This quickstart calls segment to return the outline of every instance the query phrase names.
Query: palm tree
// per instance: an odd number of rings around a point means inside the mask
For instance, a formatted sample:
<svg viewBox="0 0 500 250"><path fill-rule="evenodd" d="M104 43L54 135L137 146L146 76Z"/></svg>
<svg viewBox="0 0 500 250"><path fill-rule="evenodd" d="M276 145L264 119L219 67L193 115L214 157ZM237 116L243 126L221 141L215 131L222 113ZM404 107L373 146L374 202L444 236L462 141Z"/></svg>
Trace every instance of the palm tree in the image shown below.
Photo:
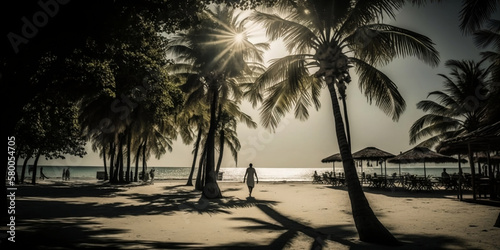
<svg viewBox="0 0 500 250"><path fill-rule="evenodd" d="M420 101L416 107L428 113L415 121L410 130L410 143L414 144L421 138L430 137L420 143L420 146L431 147L443 140L456 136L461 133L470 132L479 128L485 116L485 106L488 94L489 69L481 67L484 60L477 63L473 61L466 61L448 60L445 65L452 70L450 75L439 74L444 80L445 91L434 91L429 93L428 97L436 97L437 101L429 100Z"/></svg>
<svg viewBox="0 0 500 250"><path fill-rule="evenodd" d="M194 142L193 151L193 159L191 168L189 176L186 185L189 186L193 186L192 181L193 176L196 164L201 141L203 134L206 134L209 121L208 114L208 109L203 102L188 102L189 106L187 105L177 114L176 118L176 122L178 126L180 135L184 144L190 144Z"/></svg>
<svg viewBox="0 0 500 250"><path fill-rule="evenodd" d="M239 106L240 102L236 102L228 99L226 101L220 105L219 109L218 120L218 133L217 135L219 139L219 156L216 168L216 173L219 173L220 168L223 156L225 146L228 146L233 157L237 164L237 154L241 147L236 131L238 122L242 122L246 124L250 128L256 128L258 124L254 122L250 116L240 110Z"/></svg>
<svg viewBox="0 0 500 250"><path fill-rule="evenodd" d="M205 170L204 195L209 198L222 197L217 184L215 170L215 140L217 124L217 110L224 97L231 97L237 100L238 93L232 85L238 78L250 73L250 68L247 62L249 60L262 61L263 48L267 48L267 44L253 44L249 42L244 33L245 29L245 23L238 20L238 16L234 14L234 10L224 7L218 7L213 11L206 11L200 26L191 30L170 47L170 51L178 56L177 60L183 60L185 64L178 64L177 69L187 75L186 87L194 98L187 97L196 102L200 101L200 97L204 97L210 111L210 121L206 137L205 156ZM229 94L225 94L225 90L230 91Z"/></svg>
<svg viewBox="0 0 500 250"><path fill-rule="evenodd" d="M321 88L326 85L331 96L336 133L345 172L353 216L359 236L362 241L386 244L397 244L398 242L392 235L379 221L373 212L362 190L351 153L337 96L344 97L347 84L351 81L349 68L354 67L359 77L359 86L366 96L396 121L405 108L405 103L396 86L385 74L378 70L375 66L386 64L396 57L414 56L433 66L438 64L439 58L431 40L424 36L402 28L380 23L383 17L395 18L395 11L404 6L404 1L342 1L318 0L316 1L282 1L274 7L285 11L283 16L261 12L253 14L252 19L263 25L271 40L282 39L290 55L274 60L267 70L257 81L254 88L255 92L266 91L267 96L263 103L261 113L264 126L274 129L280 120L290 109L295 108L295 116L300 119L307 119L308 115L307 109L311 106L320 107L319 97ZM262 96L254 94L254 102Z"/></svg>

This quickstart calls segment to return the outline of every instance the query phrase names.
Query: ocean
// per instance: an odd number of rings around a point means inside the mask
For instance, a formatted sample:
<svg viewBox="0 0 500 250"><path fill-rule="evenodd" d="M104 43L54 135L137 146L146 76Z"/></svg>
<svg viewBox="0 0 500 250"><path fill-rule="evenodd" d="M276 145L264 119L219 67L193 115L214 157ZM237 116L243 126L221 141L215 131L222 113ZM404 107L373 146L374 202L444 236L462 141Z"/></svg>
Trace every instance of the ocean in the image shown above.
<svg viewBox="0 0 500 250"><path fill-rule="evenodd" d="M319 174L333 171L333 165L329 167L313 168L312 167L304 168L256 168L258 176L260 181L311 181L314 170ZM87 180L96 179L97 171L104 171L103 167L93 166L43 166L43 173L50 178L62 178L62 173L63 169L70 168L70 175L71 179L83 179ZM182 180L188 178L191 167L156 167L148 167L148 172L150 168L155 168L155 180ZM437 164L433 165L428 163L426 166L426 174L433 176L441 176L442 169L446 167L448 174L458 173L458 166L455 164ZM395 164L387 164L387 169L379 166L367 167L365 166L361 169L367 174L377 173L377 175L391 175L394 173L399 174L399 166ZM246 167L234 168L220 168L223 175L222 181L242 181ZM423 165L401 165L401 174L405 173L422 176L424 175L424 170ZM342 173L343 169L340 163L335 163L335 173ZM468 164L462 164L463 173L471 173ZM31 178L31 173L26 169L25 178ZM41 166L37 167L37 176L40 177L40 170ZM359 175L362 172L359 166L357 169ZM18 173L20 174L21 170L19 166ZM143 168L139 168L139 173L142 169ZM194 175L196 178L196 169ZM134 172L136 168L132 168Z"/></svg>

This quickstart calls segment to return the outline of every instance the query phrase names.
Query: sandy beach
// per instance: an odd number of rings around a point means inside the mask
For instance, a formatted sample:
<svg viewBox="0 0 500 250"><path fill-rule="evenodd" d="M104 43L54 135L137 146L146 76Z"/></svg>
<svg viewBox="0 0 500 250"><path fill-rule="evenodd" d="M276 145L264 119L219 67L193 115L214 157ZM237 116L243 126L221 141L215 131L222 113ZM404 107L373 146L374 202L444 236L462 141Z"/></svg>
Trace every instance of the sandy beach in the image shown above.
<svg viewBox="0 0 500 250"><path fill-rule="evenodd" d="M500 228L493 226L500 212L500 207L458 201L452 191L417 192L365 189L366 196L379 219L404 245L396 247L388 247L360 242L355 229L346 188L302 182L259 182L250 199L245 183L231 182L219 182L224 198L215 200L200 199L201 194L192 187L185 186L185 181L166 181L156 182L152 185L113 185L97 182L63 182L46 180L35 186L23 185L16 187L16 233L14 249L86 249L95 248L118 249L499 249Z"/></svg>

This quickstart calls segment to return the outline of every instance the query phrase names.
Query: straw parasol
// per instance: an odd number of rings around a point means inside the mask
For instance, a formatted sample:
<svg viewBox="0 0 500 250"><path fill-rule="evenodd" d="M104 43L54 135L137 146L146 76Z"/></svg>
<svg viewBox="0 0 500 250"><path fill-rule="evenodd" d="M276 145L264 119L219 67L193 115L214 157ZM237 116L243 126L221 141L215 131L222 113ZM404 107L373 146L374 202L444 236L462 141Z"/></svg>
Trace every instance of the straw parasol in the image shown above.
<svg viewBox="0 0 500 250"><path fill-rule="evenodd" d="M336 153L321 160L321 162L326 163L334 162L333 163L333 172L335 172L335 162L341 162L342 160L340 153Z"/></svg>
<svg viewBox="0 0 500 250"><path fill-rule="evenodd" d="M353 159L362 160L373 160L378 162L380 161L384 161L384 162L389 158L391 158L395 156L395 155L379 149L375 147L367 147L363 149L356 152L352 154L353 158ZM381 170L382 172L382 164L380 164Z"/></svg>
<svg viewBox="0 0 500 250"><path fill-rule="evenodd" d="M395 157L388 160L388 162L393 163L423 163L424 168L424 172L425 178L427 178L426 171L426 162L441 163L454 162L458 162L458 160L450 156L444 155L433 151L428 148L424 147L419 147L417 146Z"/></svg>
<svg viewBox="0 0 500 250"><path fill-rule="evenodd" d="M325 158L320 161L324 163L336 162L340 162L342 161L340 153L336 153L338 154L334 154Z"/></svg>

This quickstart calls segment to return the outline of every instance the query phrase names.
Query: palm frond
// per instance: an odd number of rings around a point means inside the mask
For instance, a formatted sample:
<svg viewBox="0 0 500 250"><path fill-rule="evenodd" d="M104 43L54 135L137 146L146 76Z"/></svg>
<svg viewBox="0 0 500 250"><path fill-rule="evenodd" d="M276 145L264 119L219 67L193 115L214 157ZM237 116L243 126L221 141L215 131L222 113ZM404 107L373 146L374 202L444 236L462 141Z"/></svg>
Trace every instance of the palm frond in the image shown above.
<svg viewBox="0 0 500 250"><path fill-rule="evenodd" d="M439 52L434 48L434 44L430 38L415 32L390 25L384 24L373 24L364 26L358 28L352 35L347 38L357 58L369 63L382 65L390 62L397 57L402 57L415 56L419 59L432 66L437 66L439 63Z"/></svg>
<svg viewBox="0 0 500 250"><path fill-rule="evenodd" d="M428 97L435 97L438 102L439 102L445 107L457 109L460 105L459 101L456 98L456 96L450 95L448 93L441 91L433 91L428 94Z"/></svg>
<svg viewBox="0 0 500 250"><path fill-rule="evenodd" d="M475 32L474 33L474 42L477 47L482 48L486 48L491 45L495 48L500 48L500 34L498 31L496 32L492 30L479 30ZM500 26L500 21L499 24Z"/></svg>
<svg viewBox="0 0 500 250"><path fill-rule="evenodd" d="M356 30L357 28L365 25L369 23L378 22L382 20L384 16L394 19L395 17L396 11L402 8L405 1L401 0L391 0L387 1L383 0L375 0L371 1L370 0L366 1L356 1L354 5L351 8L348 15L343 23L342 27L339 32L342 34L350 34Z"/></svg>
<svg viewBox="0 0 500 250"><path fill-rule="evenodd" d="M271 65L267 69L261 76L257 78L255 88L262 90L275 83L288 79L292 85L292 89L296 89L299 83L298 82L301 78L310 74L305 66L308 59L312 57L312 55L304 54L298 54L296 55L291 55L287 56L277 59L271 60Z"/></svg>
<svg viewBox="0 0 500 250"><path fill-rule="evenodd" d="M404 99L400 94L394 82L383 73L369 64L356 58L351 57L349 59L355 66L356 71L359 76L359 87L367 98L370 104L371 104L374 99L376 105L386 114L392 117L393 120L397 121L404 110L405 110L406 106Z"/></svg>
<svg viewBox="0 0 500 250"><path fill-rule="evenodd" d="M422 110L425 112L430 112L434 114L445 115L443 114L448 114L450 113L450 109L440 104L430 100L424 100L419 102L418 102L416 106L417 108Z"/></svg>
<svg viewBox="0 0 500 250"><path fill-rule="evenodd" d="M410 144L415 144L419 139L424 138L428 136L433 136L437 134L441 134L447 131L452 130L456 130L456 128L460 126L461 121L447 116L432 114L426 114L414 122L410 129L409 133L410 137Z"/></svg>
<svg viewBox="0 0 500 250"><path fill-rule="evenodd" d="M289 52L295 51L298 53L304 53L308 51L313 45L317 37L312 31L305 26L299 23L287 19L274 14L270 14L261 12L256 12L251 15L251 19L257 23L259 23L266 29L266 34L272 42L273 41L282 38L285 44L285 46Z"/></svg>
<svg viewBox="0 0 500 250"><path fill-rule="evenodd" d="M470 34L479 29L481 29L481 26L490 19L491 15L494 14L498 7L498 0L467 0L463 2L462 8L459 14L460 18L460 27L462 31L466 34Z"/></svg>

